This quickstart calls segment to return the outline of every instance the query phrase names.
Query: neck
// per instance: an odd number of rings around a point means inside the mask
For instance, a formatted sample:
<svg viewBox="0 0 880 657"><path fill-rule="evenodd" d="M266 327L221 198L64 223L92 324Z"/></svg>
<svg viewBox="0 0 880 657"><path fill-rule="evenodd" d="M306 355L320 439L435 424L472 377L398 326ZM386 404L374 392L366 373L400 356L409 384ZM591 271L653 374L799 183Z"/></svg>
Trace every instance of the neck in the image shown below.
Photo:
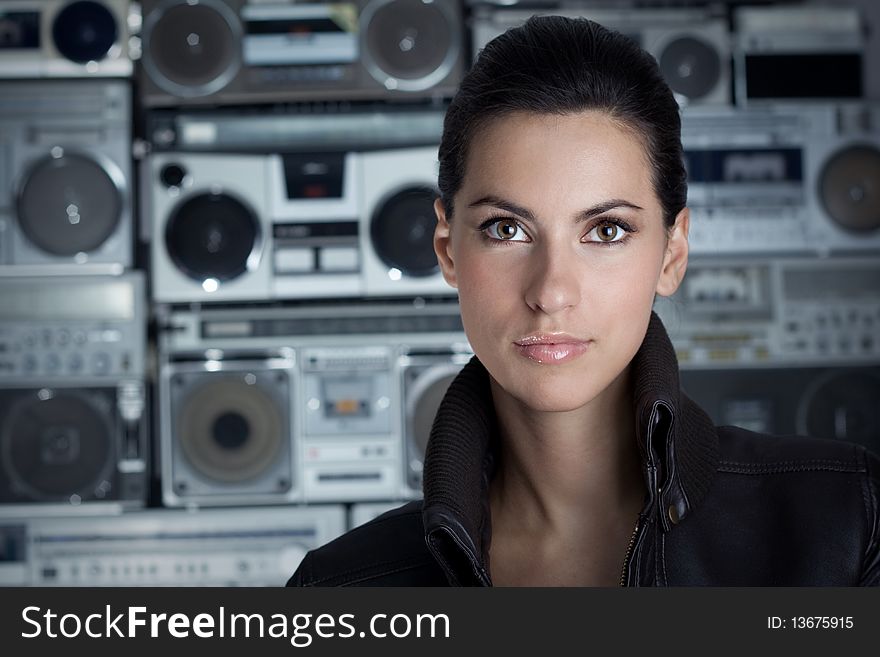
<svg viewBox="0 0 880 657"><path fill-rule="evenodd" d="M637 513L645 496L636 437L630 369L626 368L598 397L579 409L563 412L542 412L531 409L509 395L492 379L490 383L501 435L501 458L491 491L493 524L504 522L508 514L515 514L518 524L525 529L543 533L578 531L577 522L582 521L586 525L624 513Z"/></svg>

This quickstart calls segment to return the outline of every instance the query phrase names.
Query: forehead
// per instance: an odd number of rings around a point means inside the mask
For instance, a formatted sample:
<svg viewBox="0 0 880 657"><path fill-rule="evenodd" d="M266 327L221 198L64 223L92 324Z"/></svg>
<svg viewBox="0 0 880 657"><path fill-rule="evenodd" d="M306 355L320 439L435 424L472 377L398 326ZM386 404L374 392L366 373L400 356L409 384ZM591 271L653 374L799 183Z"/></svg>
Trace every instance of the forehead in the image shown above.
<svg viewBox="0 0 880 657"><path fill-rule="evenodd" d="M602 112L590 111L561 115L553 115L517 112L491 120L475 135L470 146L462 191L489 191L485 188L500 185L525 192L530 190L543 194L559 191L573 192L573 187L615 197L652 194L651 167L642 141L634 131Z"/></svg>

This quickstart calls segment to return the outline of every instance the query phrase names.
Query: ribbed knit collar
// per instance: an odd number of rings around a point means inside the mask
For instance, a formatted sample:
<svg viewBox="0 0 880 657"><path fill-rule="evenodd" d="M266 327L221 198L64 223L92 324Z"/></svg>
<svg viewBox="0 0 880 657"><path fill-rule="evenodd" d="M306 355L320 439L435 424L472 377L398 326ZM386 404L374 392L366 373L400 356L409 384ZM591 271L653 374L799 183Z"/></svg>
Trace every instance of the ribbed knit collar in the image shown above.
<svg viewBox="0 0 880 657"><path fill-rule="evenodd" d="M439 408L432 429L425 458L423 516L428 544L436 551L445 549L432 544L441 536L454 543L452 552L467 555L469 567L476 581L488 580L485 569L485 552L490 534L488 502L488 490L497 444L497 424L487 370L474 356L451 384ZM652 311L646 335L632 362L633 385L637 438L645 467L650 457L659 467L658 485L661 491L658 508L669 511L660 514L662 528L667 531L673 522L680 522L697 506L709 489L718 462L718 439L714 424L707 414L680 390L678 364L673 346L659 317Z"/></svg>

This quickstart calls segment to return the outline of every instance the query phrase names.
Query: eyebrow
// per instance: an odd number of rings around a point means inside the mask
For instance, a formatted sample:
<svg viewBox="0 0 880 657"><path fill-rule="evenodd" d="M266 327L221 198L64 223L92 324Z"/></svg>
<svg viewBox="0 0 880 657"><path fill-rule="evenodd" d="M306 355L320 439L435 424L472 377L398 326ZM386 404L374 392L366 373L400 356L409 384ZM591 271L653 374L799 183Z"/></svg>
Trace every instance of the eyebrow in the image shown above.
<svg viewBox="0 0 880 657"><path fill-rule="evenodd" d="M469 204L468 207L472 208L486 205L493 206L511 213L529 221L537 223L537 219L534 213L528 209L494 195L487 195ZM610 199L582 211L577 214L576 222L583 222L616 208L627 208L637 210L644 210L639 206L623 199Z"/></svg>

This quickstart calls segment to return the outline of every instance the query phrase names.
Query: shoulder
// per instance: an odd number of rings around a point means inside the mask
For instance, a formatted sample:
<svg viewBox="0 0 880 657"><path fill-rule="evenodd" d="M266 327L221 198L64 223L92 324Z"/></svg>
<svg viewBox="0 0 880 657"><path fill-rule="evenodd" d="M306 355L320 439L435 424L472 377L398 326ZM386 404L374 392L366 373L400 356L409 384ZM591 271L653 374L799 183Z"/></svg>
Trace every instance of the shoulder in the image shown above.
<svg viewBox="0 0 880 657"><path fill-rule="evenodd" d="M366 523L349 531L333 541L308 553L288 582L288 586L419 586L448 585L445 576L429 551L425 542L422 518L422 501L415 501L389 511Z"/></svg>
<svg viewBox="0 0 880 657"><path fill-rule="evenodd" d="M861 445L833 439L759 433L737 427L721 426L717 428L719 455L716 475L708 493L689 518L665 537L667 548L662 566L670 582L713 582L728 585L880 585L880 459Z"/></svg>
<svg viewBox="0 0 880 657"><path fill-rule="evenodd" d="M736 427L718 427L721 456L718 468L721 498L742 503L740 512L749 515L750 522L762 518L763 535L755 540L779 534L774 528L784 528L792 543L787 553L791 559L813 553L815 564L825 564L827 569L849 554L860 567L851 575L862 585L880 586L880 458L862 445L833 439L757 433ZM733 512L726 519L733 520L739 516Z"/></svg>
<svg viewBox="0 0 880 657"><path fill-rule="evenodd" d="M719 440L719 472L744 474L764 474L805 472L823 472L861 475L876 482L880 476L880 459L862 446L854 443L826 438L815 438L796 435L773 435L755 432L732 426L722 426L717 428Z"/></svg>

